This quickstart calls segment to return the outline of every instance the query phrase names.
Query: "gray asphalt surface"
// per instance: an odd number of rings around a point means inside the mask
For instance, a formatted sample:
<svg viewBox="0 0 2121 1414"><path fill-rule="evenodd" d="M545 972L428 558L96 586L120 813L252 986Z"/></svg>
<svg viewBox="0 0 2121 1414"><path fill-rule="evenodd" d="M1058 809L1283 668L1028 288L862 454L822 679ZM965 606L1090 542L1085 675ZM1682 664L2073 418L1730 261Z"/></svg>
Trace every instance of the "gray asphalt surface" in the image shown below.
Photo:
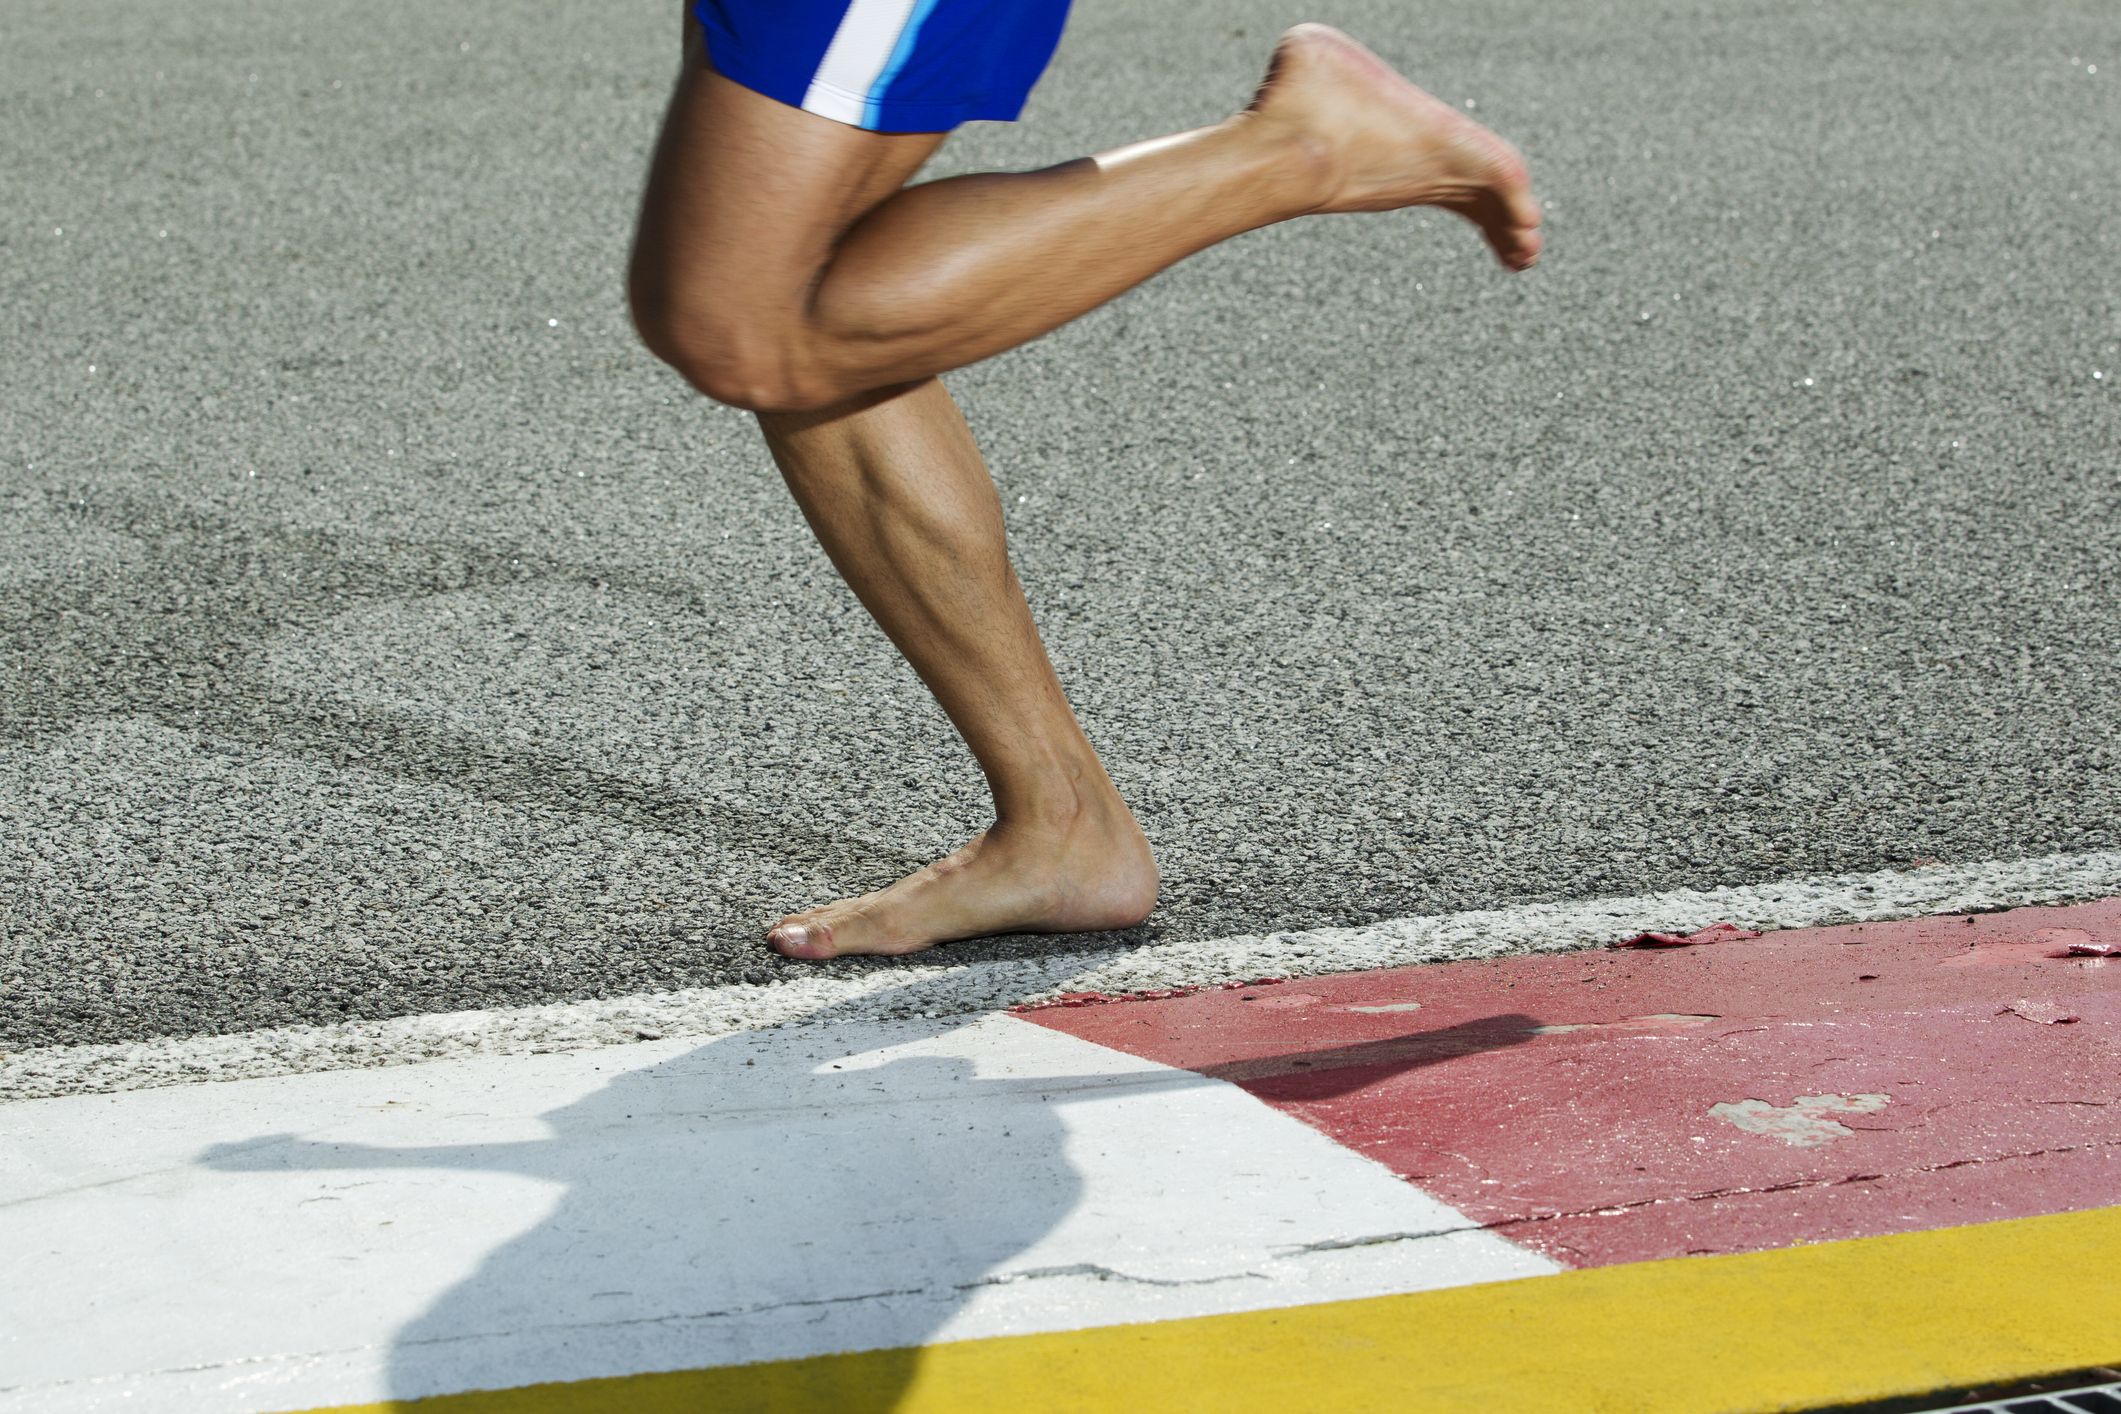
<svg viewBox="0 0 2121 1414"><path fill-rule="evenodd" d="M1551 213L1548 258L1520 278L1496 270L1469 229L1436 212L1296 222L1208 253L1062 333L951 379L989 452L1033 604L1085 721L1162 855L1160 912L1113 947L1607 893L2115 846L2121 839L2121 493L2121 13L2108 3L1544 4L1082 4L1024 123L962 132L933 171L1029 167L1213 119L1247 97L1275 32L1300 17L1333 20L1524 147ZM829 569L742 415L704 403L633 343L620 285L639 177L677 59L678 6L429 5L19 0L0 57L0 278L9 324L0 411L0 1046L110 1041L791 976L757 935L780 912L888 881L986 824L982 783L938 711ZM968 963L1045 945L1016 938L955 946Z"/></svg>

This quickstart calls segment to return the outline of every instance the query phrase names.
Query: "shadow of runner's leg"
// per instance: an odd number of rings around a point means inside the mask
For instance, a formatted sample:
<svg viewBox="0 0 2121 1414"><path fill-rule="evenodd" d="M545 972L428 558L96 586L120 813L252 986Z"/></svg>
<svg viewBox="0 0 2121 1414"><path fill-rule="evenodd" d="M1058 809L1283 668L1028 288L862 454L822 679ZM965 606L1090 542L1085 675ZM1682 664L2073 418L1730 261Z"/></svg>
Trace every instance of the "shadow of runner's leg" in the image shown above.
<svg viewBox="0 0 2121 1414"><path fill-rule="evenodd" d="M632 1070L541 1116L546 1136L502 1142L390 1147L269 1136L215 1147L200 1162L223 1170L362 1169L433 1174L404 1184L409 1192L460 1187L467 1173L517 1176L557 1187L553 1202L530 1226L495 1248L399 1331L389 1353L388 1394L399 1402L454 1391L743 1364L857 1350L888 1352L861 1365L858 1399L836 1392L831 1408L893 1409L925 1346L992 1275L1047 1237L1077 1206L1084 1185L1067 1157L1062 1113L1021 1076L983 1074L959 1020L911 1021L738 1033ZM390 1259L418 1266L416 1252Z"/></svg>
<svg viewBox="0 0 2121 1414"><path fill-rule="evenodd" d="M449 1389L522 1385L530 1371L545 1379L735 1365L851 1350L900 1351L882 1365L865 1365L863 1408L890 1410L927 1344L980 1277L1036 1243L1075 1206L1079 1183L1063 1157L1059 1117L1034 1107L1013 1107L1006 1135L963 1121L979 1082L970 1060L916 1056L850 1075L817 1068L787 1048L732 1036L618 1081L546 1117L552 1138L509 1156L563 1189L548 1216L488 1257L399 1333L391 1358L390 1393L407 1401ZM902 1041L932 1035L895 1027Z"/></svg>

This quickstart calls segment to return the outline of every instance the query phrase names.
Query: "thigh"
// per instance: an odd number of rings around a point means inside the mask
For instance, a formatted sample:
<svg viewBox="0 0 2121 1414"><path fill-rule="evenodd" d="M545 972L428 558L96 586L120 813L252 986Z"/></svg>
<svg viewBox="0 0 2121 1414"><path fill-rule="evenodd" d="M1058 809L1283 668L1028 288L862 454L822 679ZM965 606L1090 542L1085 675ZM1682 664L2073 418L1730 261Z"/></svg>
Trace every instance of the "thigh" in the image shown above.
<svg viewBox="0 0 2121 1414"><path fill-rule="evenodd" d="M944 141L944 133L887 133L870 131L791 106L745 87L712 69L696 22L687 19L683 66L655 150L641 207L633 261L636 287L684 307L707 307L743 323L800 310L843 233L866 213L900 189Z"/></svg>

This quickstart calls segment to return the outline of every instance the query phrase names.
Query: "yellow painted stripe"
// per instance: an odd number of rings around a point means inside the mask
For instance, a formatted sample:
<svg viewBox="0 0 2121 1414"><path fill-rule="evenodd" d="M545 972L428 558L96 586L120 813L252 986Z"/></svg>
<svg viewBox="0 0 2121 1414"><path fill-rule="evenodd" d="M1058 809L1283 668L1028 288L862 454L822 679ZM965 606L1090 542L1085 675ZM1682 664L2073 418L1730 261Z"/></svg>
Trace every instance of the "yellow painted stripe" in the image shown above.
<svg viewBox="0 0 2121 1414"><path fill-rule="evenodd" d="M946 1414L1055 1410L1198 1411L1551 1411L1669 1414L1791 1410L2081 1369L2121 1360L2121 1207L1736 1255L1648 1262L1422 1293L1257 1312L692 1371L620 1377L344 1408L328 1414L619 1414L702 1414L725 1411Z"/></svg>

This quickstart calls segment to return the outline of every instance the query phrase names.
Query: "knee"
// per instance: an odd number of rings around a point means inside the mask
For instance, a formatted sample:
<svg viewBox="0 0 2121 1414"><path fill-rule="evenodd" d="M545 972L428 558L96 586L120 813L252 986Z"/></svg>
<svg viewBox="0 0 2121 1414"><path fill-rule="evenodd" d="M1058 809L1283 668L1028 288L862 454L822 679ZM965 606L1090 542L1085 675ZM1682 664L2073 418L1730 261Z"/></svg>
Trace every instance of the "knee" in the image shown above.
<svg viewBox="0 0 2121 1414"><path fill-rule="evenodd" d="M767 321L733 316L715 301L681 296L647 286L637 278L629 281L629 305L635 329L647 348L703 394L725 404L755 412L815 411L836 401L835 391L811 369L801 339Z"/></svg>

